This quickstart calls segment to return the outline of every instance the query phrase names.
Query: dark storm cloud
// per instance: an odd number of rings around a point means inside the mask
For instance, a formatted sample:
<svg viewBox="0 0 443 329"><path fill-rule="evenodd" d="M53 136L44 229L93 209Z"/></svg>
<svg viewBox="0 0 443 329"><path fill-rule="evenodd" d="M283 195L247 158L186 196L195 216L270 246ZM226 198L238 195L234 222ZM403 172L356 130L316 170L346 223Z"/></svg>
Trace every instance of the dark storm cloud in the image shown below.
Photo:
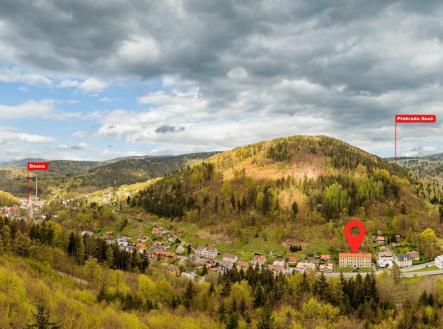
<svg viewBox="0 0 443 329"><path fill-rule="evenodd" d="M155 129L155 132L159 134L174 133L182 131L186 130L185 129L185 127L178 127L167 125L163 125L158 127Z"/></svg>
<svg viewBox="0 0 443 329"><path fill-rule="evenodd" d="M66 75L75 74L91 75L108 79L131 77L147 80L169 75L197 86L207 105L206 114L229 120L243 119L247 116L261 115L265 118L306 115L323 118L329 121L326 133L339 135L348 129L356 129L368 139L380 140L380 135L374 137L374 131L391 126L393 114L399 112L432 110L443 115L439 106L443 103L441 86L443 77L443 44L442 5L440 1L364 1L220 1L194 0L172 1L112 0L108 1L68 0L27 1L23 0L3 0L0 13L0 45L12 51L10 60L17 64ZM169 123L153 129L157 133L177 132L177 128ZM116 124L101 127L114 132L121 127ZM130 132L131 128L124 128L119 134Z"/></svg>

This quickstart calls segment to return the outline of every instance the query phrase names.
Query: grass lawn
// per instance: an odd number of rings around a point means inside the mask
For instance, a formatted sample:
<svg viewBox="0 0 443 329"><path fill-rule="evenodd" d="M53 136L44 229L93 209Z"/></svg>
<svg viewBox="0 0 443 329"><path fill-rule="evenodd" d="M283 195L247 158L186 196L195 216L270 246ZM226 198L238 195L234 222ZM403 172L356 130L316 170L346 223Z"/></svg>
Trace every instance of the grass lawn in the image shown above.
<svg viewBox="0 0 443 329"><path fill-rule="evenodd" d="M421 269L417 269L409 271L407 271L408 273L413 272L424 272L438 270L440 269L436 266L434 265L432 266L426 267Z"/></svg>
<svg viewBox="0 0 443 329"><path fill-rule="evenodd" d="M143 235L151 237L151 232L153 225L144 221L140 221L133 219L128 219L128 225L120 232L119 229L120 223L116 222L101 228L97 234L98 236L102 236L108 231L114 231L114 238L117 236L125 236L130 237L134 242L141 236Z"/></svg>
<svg viewBox="0 0 443 329"><path fill-rule="evenodd" d="M417 277L413 277L401 278L401 281L407 283L414 284L418 283L424 279L426 277L420 276L415 276Z"/></svg>
<svg viewBox="0 0 443 329"><path fill-rule="evenodd" d="M367 272L371 272L372 270L372 268L359 268L355 270L356 269L350 268L340 268L338 267L334 270L337 272L357 272L355 273L361 272L365 273Z"/></svg>

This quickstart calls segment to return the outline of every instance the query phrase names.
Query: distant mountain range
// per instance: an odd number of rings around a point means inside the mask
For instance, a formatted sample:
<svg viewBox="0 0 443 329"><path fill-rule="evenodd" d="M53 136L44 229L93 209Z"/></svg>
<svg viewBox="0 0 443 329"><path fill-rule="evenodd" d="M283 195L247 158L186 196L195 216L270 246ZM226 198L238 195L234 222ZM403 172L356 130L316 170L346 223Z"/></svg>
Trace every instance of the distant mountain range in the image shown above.
<svg viewBox="0 0 443 329"><path fill-rule="evenodd" d="M218 152L205 152L203 153L196 153L173 156L140 156L120 158L102 161L49 160L49 170L45 173L39 173L39 188L43 193L51 186L63 186L70 191L78 189L87 190L93 190L100 189L112 186L117 186L145 181L149 179L162 176L169 173L180 169L191 161L208 158ZM45 159L39 158L28 158L24 159L0 163L0 185L3 190L19 195L26 193L26 166L28 161L46 161Z"/></svg>
<svg viewBox="0 0 443 329"><path fill-rule="evenodd" d="M421 157L405 157L397 158L396 163L401 166L406 168L412 172L420 178L430 178L438 181L443 183L443 152L438 154L429 155ZM395 158L389 158L388 161L394 162Z"/></svg>

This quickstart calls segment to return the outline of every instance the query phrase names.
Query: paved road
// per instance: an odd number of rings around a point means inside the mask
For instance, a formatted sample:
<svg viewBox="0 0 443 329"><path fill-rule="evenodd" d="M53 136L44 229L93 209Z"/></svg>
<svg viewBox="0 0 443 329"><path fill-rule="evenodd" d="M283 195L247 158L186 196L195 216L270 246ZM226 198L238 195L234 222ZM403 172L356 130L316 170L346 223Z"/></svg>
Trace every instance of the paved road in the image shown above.
<svg viewBox="0 0 443 329"><path fill-rule="evenodd" d="M439 270L428 271L418 272L405 272L401 273L401 277L408 278L412 277L425 276L443 275L443 269L439 269Z"/></svg>
<svg viewBox="0 0 443 329"><path fill-rule="evenodd" d="M434 261L426 263L417 265L415 265L410 267L402 268L399 270L402 272L409 272L414 270L421 269L433 266L435 265L434 262Z"/></svg>
<svg viewBox="0 0 443 329"><path fill-rule="evenodd" d="M349 278L357 276L357 274L359 274L364 277L365 275L370 274L372 273L370 272L326 272L324 273L325 277L340 277L340 276L342 273L344 278ZM373 274L377 275L378 273L376 272Z"/></svg>
<svg viewBox="0 0 443 329"><path fill-rule="evenodd" d="M85 280L69 274L59 271L57 271L57 273L64 277L70 278L71 279L75 281L80 284L84 285L89 286L89 282Z"/></svg>

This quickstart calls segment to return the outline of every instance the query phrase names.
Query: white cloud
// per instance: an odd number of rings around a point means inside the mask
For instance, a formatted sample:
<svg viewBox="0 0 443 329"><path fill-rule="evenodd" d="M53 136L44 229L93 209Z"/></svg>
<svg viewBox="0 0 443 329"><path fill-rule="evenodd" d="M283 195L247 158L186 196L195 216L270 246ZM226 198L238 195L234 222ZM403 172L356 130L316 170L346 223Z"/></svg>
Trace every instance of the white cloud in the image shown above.
<svg viewBox="0 0 443 329"><path fill-rule="evenodd" d="M58 87L61 88L75 88L85 93L99 93L106 89L108 85L104 82L100 80L93 78L89 78L83 81L68 79L62 80L58 83Z"/></svg>
<svg viewBox="0 0 443 329"><path fill-rule="evenodd" d="M50 137L40 135L24 133L25 132L17 132L17 131L7 127L1 127L0 132L0 144L11 143L18 144L16 143L37 144L43 144L50 143L54 142L54 139Z"/></svg>
<svg viewBox="0 0 443 329"><path fill-rule="evenodd" d="M22 83L32 85L51 85L52 81L47 77L43 75L36 73L25 73L17 68L6 68L4 69L0 69L0 82L9 83Z"/></svg>
<svg viewBox="0 0 443 329"><path fill-rule="evenodd" d="M71 134L72 139L73 138L80 139L85 139L88 135L88 133L84 131L77 131Z"/></svg>
<svg viewBox="0 0 443 329"><path fill-rule="evenodd" d="M402 152L402 155L408 157L424 156L439 153L439 149L437 147L431 146L422 146L415 148Z"/></svg>
<svg viewBox="0 0 443 329"><path fill-rule="evenodd" d="M82 91L87 93L102 92L107 86L107 84L102 81L96 79L90 78L89 78L78 85L78 88Z"/></svg>
<svg viewBox="0 0 443 329"><path fill-rule="evenodd" d="M58 87L61 88L75 88L79 86L80 82L75 80L67 79L59 82Z"/></svg>
<svg viewBox="0 0 443 329"><path fill-rule="evenodd" d="M160 51L156 40L147 36L141 37L133 37L129 40L123 41L119 50L118 49L118 54L122 59L130 64L134 64L141 63L149 61L153 61L157 59L160 54Z"/></svg>
<svg viewBox="0 0 443 329"><path fill-rule="evenodd" d="M94 114L84 115L79 112L69 112L55 109L55 103L60 103L52 99L43 99L38 101L34 100L29 100L19 104L15 105L0 105L0 119L5 120L11 120L25 118L33 118L50 119L61 120L77 118L82 119L93 119Z"/></svg>
<svg viewBox="0 0 443 329"><path fill-rule="evenodd" d="M76 151L80 150L84 150L88 148L88 145L85 143L78 143L80 144L71 145L65 144L61 144L57 146L57 149L62 150L72 150Z"/></svg>
<svg viewBox="0 0 443 329"><path fill-rule="evenodd" d="M47 99L39 101L32 100L16 105L0 105L0 119L12 119L34 117L45 117L54 112L54 100Z"/></svg>

